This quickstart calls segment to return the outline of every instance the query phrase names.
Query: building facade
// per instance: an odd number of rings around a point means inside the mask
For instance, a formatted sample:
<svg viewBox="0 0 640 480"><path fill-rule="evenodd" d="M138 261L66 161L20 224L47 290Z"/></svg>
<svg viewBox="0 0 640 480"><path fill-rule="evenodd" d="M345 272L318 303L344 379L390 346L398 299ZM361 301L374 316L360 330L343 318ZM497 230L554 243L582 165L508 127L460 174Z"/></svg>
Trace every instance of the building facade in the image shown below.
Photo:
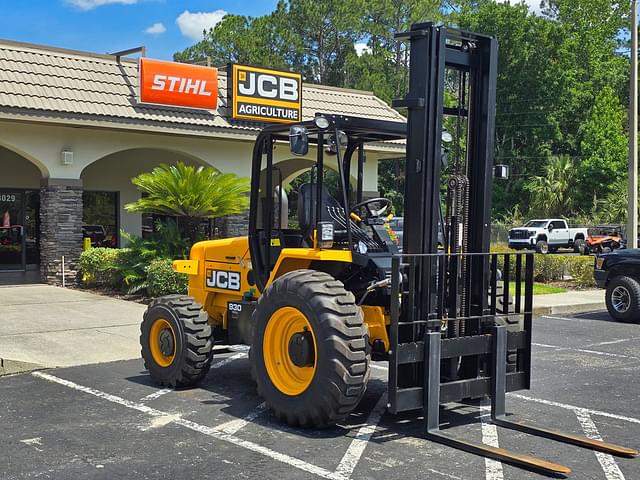
<svg viewBox="0 0 640 480"><path fill-rule="evenodd" d="M100 233L103 245L123 246L122 231L141 236L150 225L143 215L126 213L122 206L139 198L141 193L130 183L132 178L161 164L171 164L180 161L190 165L210 165L221 171L249 177L253 142L261 124L231 121L226 116L226 77L220 74L218 82L218 109L209 111L141 104L138 100L138 69L136 60L0 40L0 281L11 272L24 272L49 283L61 284L64 270L66 282L74 282L84 237ZM317 112L369 117L393 121L404 121L403 117L371 93L305 84L302 90L303 119L311 119ZM377 190L378 160L403 155L404 147L398 144L380 144L367 149L363 188L373 195ZM314 153L309 153L309 168L301 170L299 162L293 162L288 148L283 145L275 154L286 183L310 168ZM230 218L219 221L221 235L243 234L244 221Z"/></svg>

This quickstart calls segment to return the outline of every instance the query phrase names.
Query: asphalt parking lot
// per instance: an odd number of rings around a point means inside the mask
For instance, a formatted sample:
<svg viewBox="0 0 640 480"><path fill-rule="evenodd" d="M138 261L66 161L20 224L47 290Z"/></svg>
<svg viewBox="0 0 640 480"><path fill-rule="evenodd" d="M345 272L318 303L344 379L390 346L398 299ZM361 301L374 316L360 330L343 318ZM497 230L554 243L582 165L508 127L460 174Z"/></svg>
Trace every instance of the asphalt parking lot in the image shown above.
<svg viewBox="0 0 640 480"><path fill-rule="evenodd" d="M251 381L245 350L236 349L217 352L214 367L201 387L177 392L152 386L139 359L41 371L0 378L0 479L15 479L220 478L296 479L300 478L359 479L523 479L545 477L429 442L422 437L420 418L414 415L392 416L384 413L386 381L384 364L376 364L366 397L347 422L327 431L308 431L289 428L278 423L265 409ZM636 448L640 447L640 325L613 323L605 313L535 318L534 327L534 374L532 390L507 395L507 411L531 422ZM487 413L480 404L449 405L440 417L444 428L457 437L481 441L564 464L573 469L572 479L640 479L640 460L617 458L481 423L480 416Z"/></svg>

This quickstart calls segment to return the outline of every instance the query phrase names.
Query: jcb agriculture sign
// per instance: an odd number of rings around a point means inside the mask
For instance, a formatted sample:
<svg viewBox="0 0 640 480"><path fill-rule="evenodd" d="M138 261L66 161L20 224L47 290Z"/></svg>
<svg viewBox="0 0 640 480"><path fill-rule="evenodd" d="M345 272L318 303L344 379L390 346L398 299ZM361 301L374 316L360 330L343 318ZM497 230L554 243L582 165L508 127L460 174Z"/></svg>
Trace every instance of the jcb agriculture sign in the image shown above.
<svg viewBox="0 0 640 480"><path fill-rule="evenodd" d="M300 74L289 72L233 64L227 69L228 81L227 87L229 94L228 108L230 109L230 118L234 119L273 122L297 122L301 120L302 79Z"/></svg>
<svg viewBox="0 0 640 480"><path fill-rule="evenodd" d="M194 65L141 58L139 64L139 102L191 108L216 110L217 106L218 89L217 80L217 69L213 68Z"/></svg>

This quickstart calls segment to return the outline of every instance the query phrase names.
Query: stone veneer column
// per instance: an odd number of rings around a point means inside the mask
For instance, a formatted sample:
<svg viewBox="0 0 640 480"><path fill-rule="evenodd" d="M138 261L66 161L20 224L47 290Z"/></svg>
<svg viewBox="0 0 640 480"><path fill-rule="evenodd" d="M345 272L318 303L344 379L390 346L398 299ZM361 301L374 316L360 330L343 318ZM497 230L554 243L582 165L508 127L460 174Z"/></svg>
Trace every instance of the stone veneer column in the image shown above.
<svg viewBox="0 0 640 480"><path fill-rule="evenodd" d="M65 280L67 285L74 285L77 280L79 257L82 250L82 231L83 199L82 179L49 179L43 180L40 192L40 267L42 280L47 283L57 285L62 285L62 271L61 256L65 256Z"/></svg>
<svg viewBox="0 0 640 480"><path fill-rule="evenodd" d="M249 209L245 212L240 214L227 216L216 219L215 224L216 233L218 238L224 238L244 236L248 235L249 213Z"/></svg>

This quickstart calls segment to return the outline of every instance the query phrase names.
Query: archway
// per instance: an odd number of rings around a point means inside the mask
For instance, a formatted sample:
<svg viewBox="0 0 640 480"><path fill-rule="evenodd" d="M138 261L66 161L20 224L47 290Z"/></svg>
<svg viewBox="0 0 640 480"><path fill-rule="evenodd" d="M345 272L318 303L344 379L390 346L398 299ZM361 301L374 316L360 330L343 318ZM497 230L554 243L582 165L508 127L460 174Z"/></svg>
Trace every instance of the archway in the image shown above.
<svg viewBox="0 0 640 480"><path fill-rule="evenodd" d="M109 246L116 246L122 243L119 237L120 230L138 236L142 235L144 229L152 228L151 217L125 212L124 206L139 199L141 194L131 182L132 178L144 172L148 172L162 164L174 164L178 162L196 166L211 166L204 161L186 153L174 150L147 148L137 148L120 151L103 157L84 168L81 174L84 191L84 204L83 221L86 229L90 228L95 230L98 236L104 235L107 240L103 243Z"/></svg>
<svg viewBox="0 0 640 480"><path fill-rule="evenodd" d="M20 271L37 271L40 260L39 237L40 186L43 175L49 175L47 170L42 164L38 165L31 159L18 153L15 149L0 146L0 271L5 272L13 270Z"/></svg>

